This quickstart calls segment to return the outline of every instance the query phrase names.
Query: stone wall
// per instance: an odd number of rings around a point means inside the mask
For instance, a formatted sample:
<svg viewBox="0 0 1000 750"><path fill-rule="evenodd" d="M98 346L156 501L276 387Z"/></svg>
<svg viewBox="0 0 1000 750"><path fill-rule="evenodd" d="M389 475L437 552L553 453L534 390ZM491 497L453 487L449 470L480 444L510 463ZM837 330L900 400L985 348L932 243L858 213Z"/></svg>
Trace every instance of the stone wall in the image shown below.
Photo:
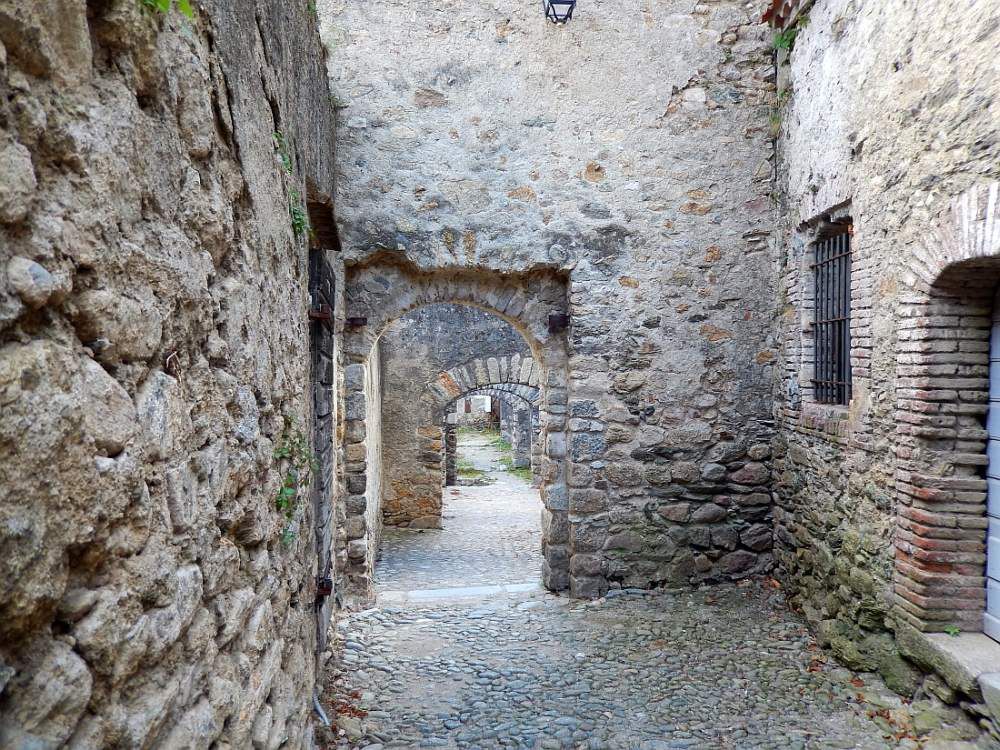
<svg viewBox="0 0 1000 750"><path fill-rule="evenodd" d="M415 310L396 322L380 339L385 375L383 406L385 424L392 427L384 431L386 480L382 504L387 524L419 527L440 525L443 478L443 446L440 435L440 417L427 413L425 394L440 373L479 357L502 357L529 353L526 341L508 322L481 310L461 305L438 305Z"/></svg>
<svg viewBox="0 0 1000 750"><path fill-rule="evenodd" d="M314 610L317 554L309 489L301 487L288 518L275 504L290 464L273 453L299 432L312 435L306 238L293 230L292 208L331 220L334 123L319 40L305 3L199 1L195 18L153 12L134 0L0 1L0 487L0 746L9 747L279 747L309 747L318 622Z"/></svg>
<svg viewBox="0 0 1000 750"><path fill-rule="evenodd" d="M531 464L531 444L533 440L532 429L532 408L528 403L516 398L509 399L498 399L500 412L500 432L502 439L510 445L512 466L516 468L528 468Z"/></svg>
<svg viewBox="0 0 1000 750"><path fill-rule="evenodd" d="M373 560L379 548L384 515L384 508L386 461L384 449L384 421L382 404L385 398L383 379L384 368L381 355L382 347L378 346L366 365L365 392L368 398L366 413L366 463L368 467L365 493L367 497L383 498L383 501L366 507L365 517L365 528L361 530L367 541L367 556Z"/></svg>
<svg viewBox="0 0 1000 750"><path fill-rule="evenodd" d="M376 344L366 362L346 366L344 386L346 394L344 414L344 471L343 480L345 497L338 547L338 590L350 606L356 603L353 595L359 593L365 599L372 584L373 564L378 552L383 524L382 500L384 489L383 430L382 408L383 392L380 346Z"/></svg>
<svg viewBox="0 0 1000 750"><path fill-rule="evenodd" d="M794 599L838 655L852 667L882 671L893 687L911 694L922 681L913 665L935 668L914 644L964 640L920 635L920 631L980 630L984 595L985 521L984 441L991 295L1000 278L997 265L980 259L1000 253L1000 241L988 223L1000 169L1000 124L984 103L1000 97L1000 77L994 64L1000 9L989 3L968 6L960 17L948 2L818 0L798 28L791 54L780 53L778 111L778 184L782 212L781 291L782 370L775 407L782 434L776 468L779 508L776 512L777 555ZM852 338L853 399L847 408L813 404L810 385L811 296L810 237L816 222L829 213L853 219ZM966 681L959 689L978 694Z"/></svg>
<svg viewBox="0 0 1000 750"><path fill-rule="evenodd" d="M338 178L338 218L348 269L348 315L383 321L379 305L406 312L425 299L451 300L460 295L502 313L557 353L565 336L565 373L557 373L536 350L545 377L565 378L567 392L541 398L542 434L549 434L540 481L546 508L549 570L566 565L575 594L595 595L611 586L653 586L744 575L770 566L769 449L774 348L771 330L775 285L768 235L773 224L769 121L774 93L770 33L760 22L764 2L655 0L625 13L619 3L597 0L579 6L572 22L560 28L546 22L538 5L504 0L487 7L399 0L378 6L329 0L320 4L323 37L332 51L329 68L345 121ZM476 276L504 282L554 270L564 279L568 305L521 295L521 291L476 298L465 284ZM569 313L569 329L547 328L547 313ZM430 293L407 295L399 272ZM405 297L398 304L387 298L390 288ZM561 573L547 578L561 587L568 578Z"/></svg>

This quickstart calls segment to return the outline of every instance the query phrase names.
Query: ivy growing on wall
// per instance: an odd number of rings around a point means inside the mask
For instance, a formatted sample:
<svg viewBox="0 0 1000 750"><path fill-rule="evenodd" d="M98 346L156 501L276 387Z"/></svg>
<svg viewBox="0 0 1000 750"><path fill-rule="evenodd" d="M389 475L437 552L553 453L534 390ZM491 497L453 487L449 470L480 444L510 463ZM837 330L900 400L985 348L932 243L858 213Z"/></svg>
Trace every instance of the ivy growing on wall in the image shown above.
<svg viewBox="0 0 1000 750"><path fill-rule="evenodd" d="M190 0L140 0L141 4L147 8L163 13L168 13L172 7L176 6L177 10L190 19L194 19L194 11L192 6Z"/></svg>
<svg viewBox="0 0 1000 750"><path fill-rule="evenodd" d="M290 191L289 204L289 208L293 232L296 238L300 238L310 230L307 212L302 199L301 195L298 190L294 189Z"/></svg>
<svg viewBox="0 0 1000 750"><path fill-rule="evenodd" d="M791 50L794 44L795 37L798 31L797 27L793 27L777 33L773 39L773 45L775 49L782 50Z"/></svg>
<svg viewBox="0 0 1000 750"><path fill-rule="evenodd" d="M289 212L293 233L297 239L310 232L310 228L307 211L301 193L294 188L289 191ZM287 139L281 131L275 131L273 135L274 148L282 169L290 177L294 175L294 168L293 153Z"/></svg>
<svg viewBox="0 0 1000 750"><path fill-rule="evenodd" d="M284 135L281 131L276 131L273 135L275 150L281 163L283 170L290 175L293 173L293 163L291 153L286 139Z"/></svg>
<svg viewBox="0 0 1000 750"><path fill-rule="evenodd" d="M803 13L796 21L794 25L776 34L773 38L773 45L776 50L786 50L790 53L794 46L795 40L798 32L808 26L809 18L808 14Z"/></svg>
<svg viewBox="0 0 1000 750"><path fill-rule="evenodd" d="M283 469L284 476L275 499L275 507L284 517L286 522L282 535L282 541L289 545L295 536L293 523L301 505L302 497L306 494L310 480L318 465L307 438L291 419L286 417L284 430L273 452L273 457Z"/></svg>

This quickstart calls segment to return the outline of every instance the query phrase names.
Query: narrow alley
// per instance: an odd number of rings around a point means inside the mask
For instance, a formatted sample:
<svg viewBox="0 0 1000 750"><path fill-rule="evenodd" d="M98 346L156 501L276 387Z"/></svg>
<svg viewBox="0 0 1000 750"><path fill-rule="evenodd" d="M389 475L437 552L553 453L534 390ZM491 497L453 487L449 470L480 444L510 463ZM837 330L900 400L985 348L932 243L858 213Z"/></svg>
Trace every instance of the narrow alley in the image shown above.
<svg viewBox="0 0 1000 750"><path fill-rule="evenodd" d="M443 530L412 531L404 528L388 527L383 531L384 553L376 565L376 586L379 598L386 604L408 598L424 598L446 588L448 594L479 595L482 587L519 586L537 589L540 572L540 502L537 491L528 482L502 469L496 435L462 430L459 437L459 475L467 484L445 488Z"/></svg>
<svg viewBox="0 0 1000 750"><path fill-rule="evenodd" d="M470 3L417 0L0 0L0 750L736 749L1000 750L1000 0L496 0Z"/></svg>
<svg viewBox="0 0 1000 750"><path fill-rule="evenodd" d="M445 488L443 530L387 530L377 571L377 606L342 618L339 628L340 663L328 682L327 702L338 718L336 748L568 748L640 750L675 748L913 748L911 709L874 675L853 673L828 661L771 581L757 581L684 591L622 591L590 603L544 592L538 584L538 497L528 483L503 469L495 441L488 434L463 432L459 439L460 472L477 484ZM957 711L958 726L947 728L947 737L973 736Z"/></svg>

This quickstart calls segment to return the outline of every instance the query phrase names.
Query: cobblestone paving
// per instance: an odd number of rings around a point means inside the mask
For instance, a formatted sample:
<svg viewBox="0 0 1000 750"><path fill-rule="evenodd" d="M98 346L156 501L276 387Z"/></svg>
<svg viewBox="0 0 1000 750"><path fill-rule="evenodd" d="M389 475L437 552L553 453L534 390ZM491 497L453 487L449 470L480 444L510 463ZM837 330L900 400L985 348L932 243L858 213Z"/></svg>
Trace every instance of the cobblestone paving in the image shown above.
<svg viewBox="0 0 1000 750"><path fill-rule="evenodd" d="M802 623L787 610L781 592L761 581L674 592L617 592L598 602L581 602L535 590L516 592L426 592L433 589L521 580L538 572L519 536L537 523L537 505L528 503L529 488L510 495L504 478L489 487L466 488L448 504L445 531L388 537L379 575L380 606L342 618L338 631L339 663L329 671L325 700L337 717L331 748L558 748L634 750L677 748L918 748L909 735L909 711L871 675L856 675L833 664L815 645ZM478 497L478 490L499 494ZM397 601L405 589L410 598Z"/></svg>
<svg viewBox="0 0 1000 750"><path fill-rule="evenodd" d="M486 486L445 487L442 529L413 531L405 529L386 529L383 536L383 552L376 566L376 591L381 594L392 591L531 582L539 580L541 575L540 526L541 502L537 491L527 482L502 470L499 453L488 437L462 433L459 437L459 455L481 471L488 472L493 483Z"/></svg>

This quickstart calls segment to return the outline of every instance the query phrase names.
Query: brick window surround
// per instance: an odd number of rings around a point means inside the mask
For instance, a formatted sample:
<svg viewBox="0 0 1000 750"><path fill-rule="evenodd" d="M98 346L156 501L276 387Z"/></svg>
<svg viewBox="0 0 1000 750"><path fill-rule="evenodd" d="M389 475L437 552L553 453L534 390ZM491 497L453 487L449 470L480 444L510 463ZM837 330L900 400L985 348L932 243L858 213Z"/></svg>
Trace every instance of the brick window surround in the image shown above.
<svg viewBox="0 0 1000 750"><path fill-rule="evenodd" d="M851 224L851 204L846 201L801 224L793 234L786 267L784 285L788 314L794 316L795 324L786 328L786 402L781 416L786 425L798 431L835 443L867 450L872 442L867 397L869 390L872 341L871 336L871 277L869 256L865 251L863 227L855 228L851 238L852 258L850 280L851 295L850 302L850 364L853 384L851 401L846 405L819 403L815 395L815 282L816 242L829 232L831 225Z"/></svg>
<svg viewBox="0 0 1000 750"><path fill-rule="evenodd" d="M984 422L989 396L989 340L993 299L1000 277L1000 183L993 182L969 189L954 200L949 213L915 250L902 254L896 274L901 284L897 343L895 473L897 517L894 587L896 617L923 631L942 631L952 626L980 632L985 605L986 517L986 434Z"/></svg>

